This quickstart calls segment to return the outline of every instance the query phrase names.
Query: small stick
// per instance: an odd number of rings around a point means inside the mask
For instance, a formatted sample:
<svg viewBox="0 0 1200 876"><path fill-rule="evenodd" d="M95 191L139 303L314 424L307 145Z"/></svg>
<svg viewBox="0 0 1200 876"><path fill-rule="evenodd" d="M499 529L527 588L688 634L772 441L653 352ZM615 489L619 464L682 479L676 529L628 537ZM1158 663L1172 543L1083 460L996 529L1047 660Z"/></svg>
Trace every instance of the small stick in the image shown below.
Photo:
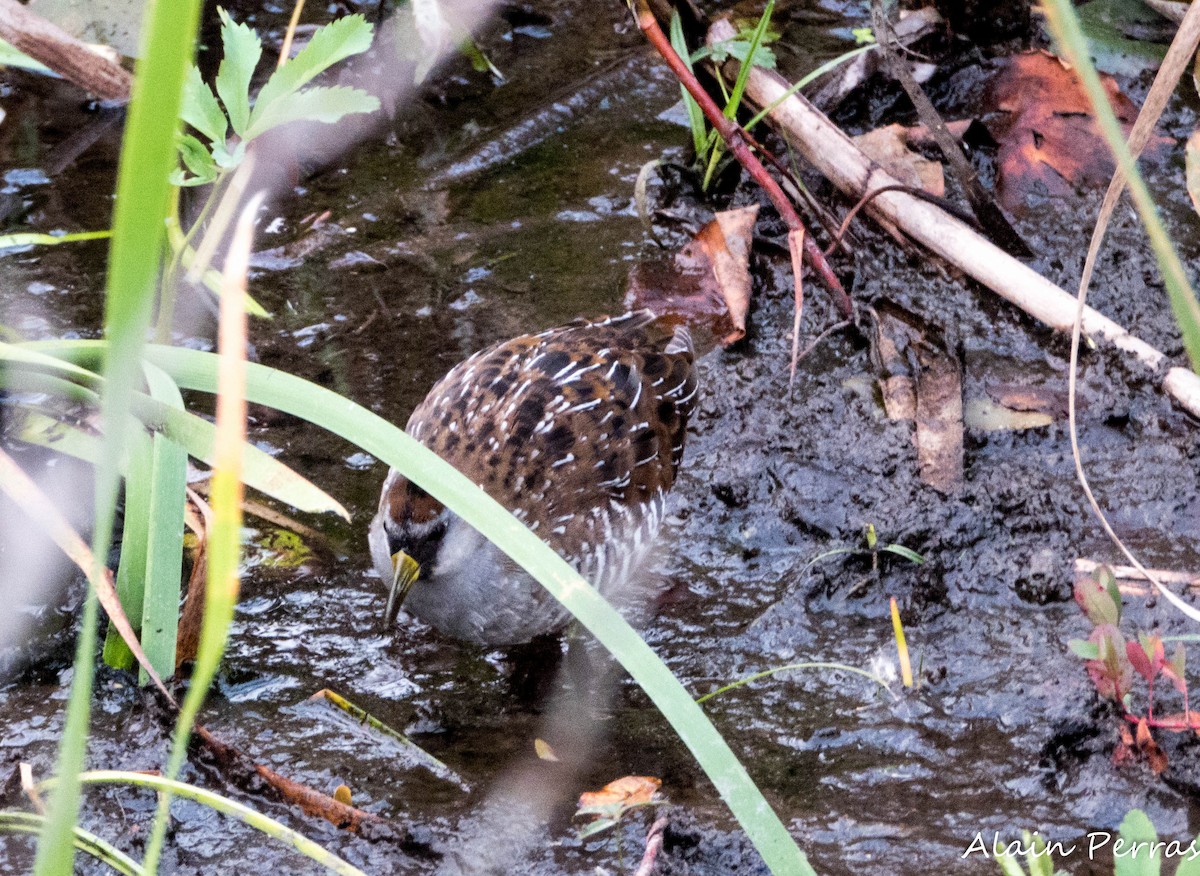
<svg viewBox="0 0 1200 876"><path fill-rule="evenodd" d="M104 100L125 102L129 100L133 76L118 64L99 54L51 22L29 10L15 0L0 0L0 37L18 49L67 79Z"/></svg>
<svg viewBox="0 0 1200 876"><path fill-rule="evenodd" d="M645 851L638 867L632 876L651 876L653 871L657 856L663 845L663 836L667 822L666 816L660 816L652 825L647 835Z"/></svg>
<svg viewBox="0 0 1200 876"><path fill-rule="evenodd" d="M749 134L733 121L726 117L692 72L677 54L659 25L646 0L638 0L637 9L638 25L653 45L720 135L728 149L766 193L791 231L806 231L805 226L782 189L751 150L749 144L753 141ZM810 265L833 294L839 310L844 318L849 318L853 312L851 300L810 234L804 233L804 254Z"/></svg>

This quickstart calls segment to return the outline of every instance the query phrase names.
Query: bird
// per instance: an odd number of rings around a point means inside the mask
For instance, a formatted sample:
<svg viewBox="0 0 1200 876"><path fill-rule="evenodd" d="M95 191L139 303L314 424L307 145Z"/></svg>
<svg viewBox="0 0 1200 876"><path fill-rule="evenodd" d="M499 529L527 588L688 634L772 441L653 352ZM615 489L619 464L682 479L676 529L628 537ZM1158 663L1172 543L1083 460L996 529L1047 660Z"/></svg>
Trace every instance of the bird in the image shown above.
<svg viewBox="0 0 1200 876"><path fill-rule="evenodd" d="M616 605L635 612L651 599L642 573L664 519L666 498L681 467L688 421L695 407L698 389L694 347L686 326L669 327L649 309L589 320L585 319L493 344L454 366L411 413L405 432L461 471L524 523ZM470 643L495 647L518 645L563 631L571 616L545 589L472 527L396 469L389 470L368 536L373 564L390 591L384 625L393 624L401 608L443 634Z"/></svg>

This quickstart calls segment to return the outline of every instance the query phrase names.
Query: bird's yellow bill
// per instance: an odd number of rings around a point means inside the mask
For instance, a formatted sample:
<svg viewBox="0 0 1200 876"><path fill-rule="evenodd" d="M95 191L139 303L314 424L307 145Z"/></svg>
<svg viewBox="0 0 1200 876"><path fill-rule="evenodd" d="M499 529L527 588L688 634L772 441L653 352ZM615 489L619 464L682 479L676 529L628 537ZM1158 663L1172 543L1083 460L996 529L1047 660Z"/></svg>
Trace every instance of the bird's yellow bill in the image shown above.
<svg viewBox="0 0 1200 876"><path fill-rule="evenodd" d="M385 616L385 627L390 627L394 622L413 584L419 576L420 566L412 557L402 551L398 551L391 556L393 568L393 576Z"/></svg>

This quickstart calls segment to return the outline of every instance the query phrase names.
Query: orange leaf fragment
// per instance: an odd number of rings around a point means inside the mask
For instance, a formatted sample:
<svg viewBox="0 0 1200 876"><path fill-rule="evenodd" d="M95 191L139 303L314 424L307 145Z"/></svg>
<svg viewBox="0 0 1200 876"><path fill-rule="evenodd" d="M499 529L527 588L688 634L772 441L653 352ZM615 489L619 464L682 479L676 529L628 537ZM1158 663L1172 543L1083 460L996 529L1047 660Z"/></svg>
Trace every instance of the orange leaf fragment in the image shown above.
<svg viewBox="0 0 1200 876"><path fill-rule="evenodd" d="M651 802L661 785L661 780L655 777L639 776L627 776L608 783L601 791L585 792L579 796L579 809L617 804L623 806L632 806Z"/></svg>

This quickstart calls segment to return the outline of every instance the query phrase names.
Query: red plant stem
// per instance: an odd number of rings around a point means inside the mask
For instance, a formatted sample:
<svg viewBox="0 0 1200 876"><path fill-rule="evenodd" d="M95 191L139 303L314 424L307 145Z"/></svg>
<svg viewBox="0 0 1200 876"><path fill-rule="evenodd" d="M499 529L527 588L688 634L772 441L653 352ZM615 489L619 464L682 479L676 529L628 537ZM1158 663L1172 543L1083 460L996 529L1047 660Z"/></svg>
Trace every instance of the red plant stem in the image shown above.
<svg viewBox="0 0 1200 876"><path fill-rule="evenodd" d="M638 25L722 138L727 148L765 192L790 230L804 232L804 258L832 293L843 318L852 317L851 300L784 192L749 147L750 135L724 114L676 52L665 35L645 0L638 0L637 9Z"/></svg>

